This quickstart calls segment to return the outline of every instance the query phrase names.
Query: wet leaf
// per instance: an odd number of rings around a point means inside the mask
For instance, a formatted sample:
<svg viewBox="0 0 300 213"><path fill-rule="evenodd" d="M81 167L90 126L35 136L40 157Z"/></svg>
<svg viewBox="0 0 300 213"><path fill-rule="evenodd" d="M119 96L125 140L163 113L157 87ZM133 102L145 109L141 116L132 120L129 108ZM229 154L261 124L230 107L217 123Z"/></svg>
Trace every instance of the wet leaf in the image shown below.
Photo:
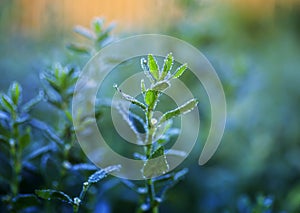
<svg viewBox="0 0 300 213"><path fill-rule="evenodd" d="M144 93L146 92L146 89L144 79L142 79L141 82L141 92Z"/></svg>
<svg viewBox="0 0 300 213"><path fill-rule="evenodd" d="M94 39L95 36L94 36L93 32L92 32L88 29L84 27L80 26L75 26L74 31L75 32L86 38L91 40Z"/></svg>
<svg viewBox="0 0 300 213"><path fill-rule="evenodd" d="M60 200L67 203L73 204L73 199L72 201L71 197L64 193L65 192L54 190L47 189L43 190L35 190L35 193L41 198L47 200L51 200L55 199Z"/></svg>
<svg viewBox="0 0 300 213"><path fill-rule="evenodd" d="M11 85L9 90L11 99L14 104L17 105L21 102L21 98L22 88L19 84L20 83L15 82L14 81Z"/></svg>
<svg viewBox="0 0 300 213"><path fill-rule="evenodd" d="M111 172L119 170L122 167L119 165L113 165L115 166L111 166L104 168L106 169L102 169L96 172L89 177L88 180L89 183L96 183L98 182L107 176L107 174L111 173Z"/></svg>
<svg viewBox="0 0 300 213"><path fill-rule="evenodd" d="M172 68L173 63L174 59L172 53L169 53L165 59L164 58L164 63L162 72L160 78L160 80L163 80L170 72L170 71Z"/></svg>
<svg viewBox="0 0 300 213"><path fill-rule="evenodd" d="M148 57L148 62L149 70L153 77L157 80L159 80L159 68L157 62L153 56L154 55L149 54Z"/></svg>
<svg viewBox="0 0 300 213"><path fill-rule="evenodd" d="M177 69L174 74L173 77L174 78L178 78L184 73L187 68L187 64L184 64L182 65L178 68Z"/></svg>
<svg viewBox="0 0 300 213"><path fill-rule="evenodd" d="M144 100L145 98L145 102L151 110L152 109L153 109L156 103L157 98L158 96L158 92L153 90L147 90L145 94Z"/></svg>
<svg viewBox="0 0 300 213"><path fill-rule="evenodd" d="M146 109L146 106L142 103L133 97L129 95L122 92L121 89L119 89L117 85L114 85L114 88L120 93L121 97L130 102L133 104L134 104L142 108L142 109Z"/></svg>
<svg viewBox="0 0 300 213"><path fill-rule="evenodd" d="M173 110L169 111L162 115L162 116L159 121L158 125L162 124L164 122L177 116L185 114L189 112L195 108L197 106L198 102L196 99L192 99L190 100L181 106Z"/></svg>
<svg viewBox="0 0 300 213"><path fill-rule="evenodd" d="M155 151L154 151L150 157L145 163L142 170L143 174L143 175L145 178L149 178L157 176L159 176L166 173L169 169L169 166L166 157L164 153L164 148L165 147L161 146Z"/></svg>
<svg viewBox="0 0 300 213"><path fill-rule="evenodd" d="M3 93L0 102L1 100L1 104L5 110L6 109L9 113L13 114L16 110L16 107L12 101L10 97L4 94Z"/></svg>
<svg viewBox="0 0 300 213"><path fill-rule="evenodd" d="M90 48L84 45L75 43L70 43L65 46L70 50L80 54L85 54L89 55L91 51Z"/></svg>
<svg viewBox="0 0 300 213"><path fill-rule="evenodd" d="M153 85L151 89L157 91L162 91L168 88L169 86L170 88L170 83L167 81L161 81Z"/></svg>

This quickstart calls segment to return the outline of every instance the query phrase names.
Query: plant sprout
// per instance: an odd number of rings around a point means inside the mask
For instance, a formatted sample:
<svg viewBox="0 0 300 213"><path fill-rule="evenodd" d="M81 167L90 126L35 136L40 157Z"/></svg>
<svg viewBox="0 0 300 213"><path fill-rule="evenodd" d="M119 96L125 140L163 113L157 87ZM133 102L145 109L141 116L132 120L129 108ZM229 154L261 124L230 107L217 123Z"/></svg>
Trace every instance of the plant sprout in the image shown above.
<svg viewBox="0 0 300 213"><path fill-rule="evenodd" d="M154 56L150 54L148 55L147 59L143 58L141 60L141 66L146 76L149 80L151 84L147 89L143 78L141 81L141 91L144 101L142 102L135 98L125 93L116 85L114 86L123 99L130 102L143 110L144 114L144 119L140 118L138 119L144 127L146 134L142 142L144 146L144 153L136 155L141 159L144 160L144 165L141 171L145 180L145 191L138 187L133 187L133 183L129 181L125 181L125 184L136 190L138 193L142 194L146 192L148 194L142 202L138 211L141 212L149 211L154 213L158 212L159 203L162 202L165 192L169 186L177 182L188 171L185 169L177 173L167 174L169 167L165 154L165 146L169 137L162 137L168 135L172 123L171 122L174 117L182 115L192 110L196 107L198 102L196 99L192 99L175 109L165 112L158 120L153 116L160 98L164 91L171 88L171 80L178 78L187 70L187 64L184 64L178 67L173 73L171 72L174 60L172 53L170 53L165 57L162 69L160 69ZM164 181L166 184L161 191L157 194L155 183L158 181ZM134 131L136 133L138 133L138 129L133 124L130 119L125 119ZM138 116L130 112L134 118ZM119 110L120 112L124 114L124 110ZM136 138L140 138L138 134ZM161 156L163 158L157 158Z"/></svg>

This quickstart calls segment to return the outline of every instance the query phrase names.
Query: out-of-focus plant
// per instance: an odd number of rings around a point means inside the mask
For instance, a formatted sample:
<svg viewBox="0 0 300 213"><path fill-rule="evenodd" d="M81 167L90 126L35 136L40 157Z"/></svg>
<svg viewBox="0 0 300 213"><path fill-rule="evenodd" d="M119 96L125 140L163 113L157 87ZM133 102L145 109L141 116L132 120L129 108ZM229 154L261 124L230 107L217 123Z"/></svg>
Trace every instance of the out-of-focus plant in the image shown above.
<svg viewBox="0 0 300 213"><path fill-rule="evenodd" d="M0 175L1 189L1 197L0 210L14 212L19 212L30 207L30 211L64 211L65 206L60 206L56 203L51 204L47 203L42 204L36 196L46 199L59 199L67 202L73 206L74 212L78 212L87 191L93 184L104 178L107 174L119 168L119 166L111 166L101 170L89 162L77 144L71 116L71 104L75 85L80 72L76 65L68 66L63 66L59 64L55 64L52 68L41 74L43 88L37 97L30 100L26 103L22 103L22 87L16 82L11 85L7 93L1 93L0 98L0 140L1 144L0 155L1 162ZM103 19L95 19L92 24L91 36L93 32L93 42L90 48L92 54L110 40L110 29L103 29ZM42 100L49 104L55 108L55 112L59 118L57 123L54 122L50 124L36 117L32 117L30 113L33 107ZM80 181L89 180L83 183L82 190L79 196L72 200L68 198L76 193L72 190L70 195L71 188L80 184ZM37 185L26 187L25 193L20 184L25 184L31 181L36 181ZM77 32L83 33L84 29L78 27ZM44 190L36 190L39 188L52 188ZM98 110L95 117L99 117L100 113ZM36 137L39 143L33 143ZM86 210L91 206L83 208Z"/></svg>
<svg viewBox="0 0 300 213"><path fill-rule="evenodd" d="M114 23L110 24L107 28L104 24L105 23L103 18L96 18L92 21L91 26L91 28L89 29L82 26L77 26L73 29L77 34L86 39L88 42L83 44L77 42L76 44L75 42L67 44L67 48L77 53L82 54L93 55L97 52L112 40L111 33L111 32L114 28Z"/></svg>
<svg viewBox="0 0 300 213"><path fill-rule="evenodd" d="M132 129L136 134L138 140L137 144L143 144L144 148L144 154L139 153L135 156L144 161L144 165L142 170L142 174L145 179L145 188L136 186L133 182L125 181L123 182L142 196L140 206L137 212L151 212L155 213L159 212L159 205L164 199L165 194L169 188L175 184L187 173L187 168L180 171L166 174L169 170L169 166L165 155L169 152L165 150L165 145L169 142L170 138L179 132L172 128L172 121L174 117L187 113L196 107L198 102L196 99L192 99L175 109L166 112L158 118L153 117L155 110L163 91L168 89L172 89L171 85L172 79L178 78L184 73L187 68L187 64L184 64L178 67L174 73L171 73L174 59L171 53L166 56L162 69L160 69L156 59L149 53L147 60L143 58L141 60L141 65L145 74L150 82L150 85L147 89L143 78L141 82L141 92L144 98L143 102L121 91L121 90L117 85L113 85L116 89L125 100L142 109L144 113L144 118L139 117L138 115L131 112L129 117L135 118L135 120L139 123L145 133L144 139L140 135L137 126L132 119L128 119L128 116L123 116ZM122 114L127 113L122 110L122 106L119 106L119 112ZM158 189L157 185L161 185L161 189Z"/></svg>
<svg viewBox="0 0 300 213"><path fill-rule="evenodd" d="M6 195L1 197L1 201L6 204L8 211L17 212L24 208L38 204L38 201L33 194L22 194L20 187L20 184L22 180L22 171L34 168L30 163L28 155L26 157L24 150L28 148L32 139L32 134L31 125L32 119L30 112L34 106L42 100L43 96L41 92L37 97L30 100L25 104L22 100L22 87L17 82L11 83L11 85L7 93L0 94L0 140L1 150L0 155L1 163L0 182L8 186Z"/></svg>
<svg viewBox="0 0 300 213"><path fill-rule="evenodd" d="M71 205L73 209L73 212L76 213L79 211L79 207L81 206L87 192L91 185L96 183L98 182L107 176L107 173L110 173L119 169L121 167L117 166L111 166L104 169L99 170L97 171L89 177L87 181L82 184L82 189L79 195L80 196L75 197L72 199L70 195L68 195L62 191L48 189L42 190L35 190L35 192L39 197L44 199L47 200L52 200L56 199Z"/></svg>
<svg viewBox="0 0 300 213"><path fill-rule="evenodd" d="M251 202L250 198L246 196L242 196L238 201L237 210L241 213L271 213L274 211L273 207L274 203L274 199L270 196L266 196L260 195L258 197L257 195L255 202Z"/></svg>
<svg viewBox="0 0 300 213"><path fill-rule="evenodd" d="M116 170L119 166L112 166L98 171L89 178L89 181L84 182L82 191L78 197L76 197L72 200L64 191L64 186L68 186L70 176L74 176L74 171L77 175L81 175L81 179L85 179L86 175L82 175L81 172L89 173L98 169L93 164L87 163L87 159L77 143L73 123L73 119L71 114L72 102L72 98L74 94L74 88L80 73L79 68L75 68L74 66L63 66L59 64L55 64L50 70L43 73L41 75L43 82L45 94L47 102L54 106L59 114L59 118L58 125L54 128L58 139L55 141L57 146L55 159L51 159L48 157L41 161L45 163L44 167L47 167L47 161L53 161L52 165L56 165L57 174L53 180L52 176L48 186L54 189L36 190L36 194L40 197L46 199L59 199L65 201L73 206L73 211L77 212L87 190L93 182L94 184L106 176L106 173ZM80 35L83 35L93 41L92 45L88 48L86 46L86 53L93 54L105 44L110 38L109 34L111 30L103 28L103 19L96 18L92 23L92 30L89 30L82 27L77 27L76 30ZM84 53L74 44L67 46L77 54L80 53ZM100 111L96 111L96 118L100 117ZM47 127L47 125L39 125L42 123L39 121L36 126L43 126Z"/></svg>

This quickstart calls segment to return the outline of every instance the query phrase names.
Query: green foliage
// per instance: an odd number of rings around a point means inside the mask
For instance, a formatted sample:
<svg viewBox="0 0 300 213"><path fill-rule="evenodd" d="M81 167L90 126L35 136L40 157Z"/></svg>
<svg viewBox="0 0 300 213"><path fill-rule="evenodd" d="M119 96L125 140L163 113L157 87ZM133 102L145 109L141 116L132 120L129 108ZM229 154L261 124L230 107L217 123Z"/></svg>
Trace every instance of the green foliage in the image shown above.
<svg viewBox="0 0 300 213"><path fill-rule="evenodd" d="M88 178L88 182L89 184L93 184L98 182L107 176L107 174L120 169L120 166L112 166L108 167L104 169L98 171L93 174Z"/></svg>
<svg viewBox="0 0 300 213"><path fill-rule="evenodd" d="M67 195L64 193L60 191L54 190L35 190L35 192L40 198L48 200L58 199L58 200L69 203L69 204L73 204L73 200Z"/></svg>
<svg viewBox="0 0 300 213"><path fill-rule="evenodd" d="M122 97L123 98L128 101L131 102L131 103L136 105L142 108L142 109L146 109L146 106L142 103L138 101L138 100L131 96L124 93L119 89L117 85L114 85L114 87L119 93Z"/></svg>
<svg viewBox="0 0 300 213"><path fill-rule="evenodd" d="M272 197L268 196L258 195L253 203L249 197L245 196L243 196L239 199L238 204L238 212L253 213L270 213L274 211L274 200Z"/></svg>
<svg viewBox="0 0 300 213"><path fill-rule="evenodd" d="M159 124L161 124L168 120L180 115L185 114L189 112L197 106L198 102L197 100L193 99L187 102L179 107L173 110L167 112L163 114L158 123Z"/></svg>
<svg viewBox="0 0 300 213"><path fill-rule="evenodd" d="M145 178L145 183L147 191L147 197L143 194L141 197L141 203L138 212L158 212L159 205L163 200L163 196L169 187L165 187L160 197L156 193L155 181L157 176L167 173L169 169L169 165L166 158L165 151L165 146L175 132L167 132L171 127L172 122L171 121L173 117L182 115L194 109L197 105L198 101L192 99L176 109L171 110L162 115L158 121L152 116L156 106L163 91L167 89L172 89L171 84L171 79L180 77L187 67L186 63L177 69L174 74L171 74L174 59L171 53L169 53L164 60L163 68L160 70L157 62L153 55L149 54L146 61L143 57L141 60L141 66L144 71L145 75L151 83L150 87L146 88L143 78L141 81L141 92L143 95L145 104L138 101L129 95L126 94L116 87L118 91L124 99L141 108L144 112L145 119L139 119L147 121L145 125L146 136L144 141L140 142L139 131L134 131L137 135L138 143L144 144L145 148L145 153L141 154L137 152L135 156L145 161L141 172ZM176 177L177 173L173 173L166 176L165 175L163 181L168 182L168 186L174 185L180 179ZM135 185L129 181L126 181L126 185L128 185L136 191L142 187L132 187ZM120 113L124 114L122 118L128 118L126 112L119 110ZM134 124L130 120L125 119L131 128Z"/></svg>
<svg viewBox="0 0 300 213"><path fill-rule="evenodd" d="M223 141L216 154L206 166L198 167L194 161L198 156L210 123L210 109L205 94L201 95L201 128L197 144L184 164L189 165L188 181L181 181L175 188L171 188L187 175L187 169L165 174L151 180L155 187L155 196L153 205L159 205L163 200L162 211L171 212L300 212L299 165L299 107L299 54L299 7L295 6L284 7L284 2L277 2L273 9L271 14L263 9L263 14L246 6L241 10L229 8L225 3L220 6L207 1L185 0L175 0L181 3L179 16L161 29L165 34L174 35L195 46L206 55L218 74L224 87L228 106L228 118ZM80 189L91 174L98 169L86 159L76 144L76 140L71 140L69 136L74 134L70 124L70 105L66 102L64 107L66 111L61 110L62 104L49 103L52 97L54 101L61 98L55 89L51 89L50 84L43 77L44 91L38 93L36 88L40 86L32 74L34 70L43 70L49 60L59 60L68 69L74 68L78 73L81 67L100 46L94 46L94 26L84 31L83 28L74 29L81 38L70 44L71 54L65 55L60 46L62 33L55 26L41 32L47 37L35 36L31 38L18 33L18 26L12 23L20 21L19 8L13 11L16 1L7 0L0 3L1 27L0 45L2 54L0 64L1 71L0 148L0 212L70 212L72 207L57 201L46 201L39 199L33 194L36 189L48 189L61 191L68 195L74 203L80 203L80 212L93 212L105 209L110 212L133 212L139 196L140 211L146 211L150 209L147 184L119 179L103 179L99 184L91 186L83 200L79 200ZM160 146L168 146L164 149L169 155L168 147L181 131L173 127L172 119L165 121L157 134L161 136L153 147L152 152ZM146 133L146 119L127 113L127 118L137 133ZM22 149L18 196L12 196L13 175L20 165L14 164L18 151ZM168 63L160 64L160 60L156 60L161 70L159 81L167 80L176 73L176 66L173 73L166 72L174 59L168 54ZM198 94L200 85L187 71L181 80ZM19 88L20 94L11 95L5 88L16 88L8 83L13 80L21 81L23 90ZM154 85L156 80L149 71L149 67L145 56L144 71ZM141 81L141 90L143 95L153 88ZM146 153L135 153L134 158L146 161ZM260 192L269 195L260 200L257 196ZM110 131L110 123L105 123L104 131ZM172 110L160 101L157 105ZM118 186L113 189L120 181L128 188ZM12 132L15 128L19 130L19 136ZM109 38L103 40L102 46L109 42ZM130 192L127 188L134 190L136 194ZM18 17L14 21L13 13ZM52 72L52 67L45 73ZM139 97L140 103L145 100Z"/></svg>
<svg viewBox="0 0 300 213"><path fill-rule="evenodd" d="M119 166L111 166L98 171L96 167L87 160L77 143L73 126L71 112L71 104L75 85L79 76L79 69L76 65L68 66L63 66L58 63L40 74L43 88L37 96L24 103L22 99L24 97L22 88L17 82L13 82L6 93L0 93L0 145L4 148L0 150L0 159L6 159L1 165L0 174L0 183L5 185L5 194L0 196L0 211L19 212L27 211L27 207L37 212L59 212L63 211L63 207L55 202L53 205L45 205L35 196L48 200L58 199L70 204L73 208L73 212L78 212L80 206L86 210L83 199L89 187L106 177L109 173L119 169ZM95 19L92 25L92 37L89 38L93 40L93 51L98 50L106 42L110 39L109 33L111 29L104 29L102 19ZM34 116L34 107L42 101L50 107L55 108L55 112L59 119L58 124L52 123L50 124ZM74 193L69 191L70 187L78 186L82 185L82 190L79 196L72 199ZM38 182L26 190L26 195L22 190L21 186L31 181ZM76 31L83 35L88 36L87 31L85 35L82 29ZM80 183L83 179L88 179L88 182ZM39 188L52 188L40 191ZM97 111L97 118L101 113ZM34 143L37 139L39 143Z"/></svg>
<svg viewBox="0 0 300 213"><path fill-rule="evenodd" d="M113 171L119 170L120 166L111 166L97 171L88 178L88 181L83 183L82 185L82 189L78 197L74 197L73 199L68 195L65 193L61 191L47 189L39 190L34 190L38 197L39 197L46 200L59 200L63 202L65 202L69 204L73 207L73 212L75 213L79 211L79 208L90 186L98 182L106 177L108 173L115 172Z"/></svg>
<svg viewBox="0 0 300 213"><path fill-rule="evenodd" d="M80 26L76 26L74 30L74 32L86 39L88 40L88 44L74 43L69 43L66 47L75 53L80 54L85 54L91 56L93 55L106 45L111 39L110 34L114 27L114 24L111 24L107 27L104 26L104 19L102 18L95 18L91 23L91 27L90 29Z"/></svg>
<svg viewBox="0 0 300 213"><path fill-rule="evenodd" d="M169 170L169 166L167 161L165 155L164 156L165 151L163 146L160 146L159 148L152 153L151 154L147 161L146 161L142 170L143 176L146 178L150 178L154 176L158 176L165 173ZM163 156L163 158L158 158L158 157ZM158 159L156 159L157 157Z"/></svg>
<svg viewBox="0 0 300 213"><path fill-rule="evenodd" d="M0 124L0 142L5 151L0 153L0 157L4 157L8 159L7 163L8 171L4 171L0 173L0 181L1 181L9 185L9 189L6 196L1 198L2 202L7 203L7 209L11 211L15 211L32 206L36 205L37 201L33 195L29 194L20 194L20 184L22 180L22 176L21 174L24 168L25 160L26 159L25 152L32 140L31 135L31 121L32 119L28 113L41 99L40 95L26 103L22 103L22 88L17 82L13 82L9 88L7 93L2 93L0 96L0 113L1 117ZM10 170L9 174L6 173Z"/></svg>

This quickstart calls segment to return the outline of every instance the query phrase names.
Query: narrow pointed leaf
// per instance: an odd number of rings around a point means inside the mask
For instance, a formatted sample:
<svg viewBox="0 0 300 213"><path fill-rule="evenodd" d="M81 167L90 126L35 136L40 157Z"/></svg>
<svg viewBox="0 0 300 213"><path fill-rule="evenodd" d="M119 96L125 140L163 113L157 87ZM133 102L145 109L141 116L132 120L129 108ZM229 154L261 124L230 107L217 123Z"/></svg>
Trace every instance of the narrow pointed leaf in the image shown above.
<svg viewBox="0 0 300 213"><path fill-rule="evenodd" d="M117 85L114 85L114 88L119 92L122 97L123 98L128 101L142 108L142 109L146 109L146 106L142 103L133 97L129 95L122 92L121 89L119 89Z"/></svg>
<svg viewBox="0 0 300 213"><path fill-rule="evenodd" d="M187 113L192 110L197 106L198 102L196 99L191 99L191 100L187 102L181 106L173 110L169 111L162 115L162 116L159 121L158 125L159 125L168 120L177 116Z"/></svg>
<svg viewBox="0 0 300 213"><path fill-rule="evenodd" d="M115 166L111 166L104 168L106 169L102 169L96 172L89 177L88 182L92 184L92 183L96 183L98 182L107 176L107 174L112 172L115 171L119 170L121 166L119 165L113 165Z"/></svg>
<svg viewBox="0 0 300 213"><path fill-rule="evenodd" d="M49 145L40 147L41 148L38 148L33 151L28 155L24 157L25 162L30 160L38 157L46 153L50 153L51 152L56 151L57 147L53 144L55 143L50 143Z"/></svg>
<svg viewBox="0 0 300 213"><path fill-rule="evenodd" d="M11 86L10 87L9 92L10 90L10 96L14 104L17 105L21 102L21 95L22 89L20 85L16 82L13 82Z"/></svg>
<svg viewBox="0 0 300 213"><path fill-rule="evenodd" d="M66 45L67 49L68 49L74 52L81 54L88 54L86 55L90 54L91 51L90 48L84 45L75 43L70 43Z"/></svg>
<svg viewBox="0 0 300 213"><path fill-rule="evenodd" d="M94 164L86 163L82 163L80 164L76 164L71 166L71 170L76 171L94 171L98 169Z"/></svg>
<svg viewBox="0 0 300 213"><path fill-rule="evenodd" d="M144 58L142 58L141 61L141 66L144 72L145 76L149 79L151 83L154 83L154 81L153 77L150 73L148 64L146 59Z"/></svg>
<svg viewBox="0 0 300 213"><path fill-rule="evenodd" d="M184 64L182 65L178 68L177 69L174 74L173 77L174 78L178 78L184 73L187 68L187 64Z"/></svg>
<svg viewBox="0 0 300 213"><path fill-rule="evenodd" d="M172 53L169 53L166 58L165 58L162 72L160 78L160 80L162 80L167 76L171 69L173 64L174 59Z"/></svg>
<svg viewBox="0 0 300 213"><path fill-rule="evenodd" d="M86 38L91 40L94 39L94 34L88 29L84 27L80 26L76 26L74 29L74 33L75 32Z"/></svg>
<svg viewBox="0 0 300 213"><path fill-rule="evenodd" d="M7 95L3 94L1 99L1 103L4 108L9 112L11 113L15 112L16 108L15 110L15 106L11 99Z"/></svg>
<svg viewBox="0 0 300 213"><path fill-rule="evenodd" d="M73 201L68 195L61 191L47 189L45 190L35 190L35 193L41 198L47 200L54 200L52 199L60 200L67 203L73 204Z"/></svg>
<svg viewBox="0 0 300 213"><path fill-rule="evenodd" d="M95 18L92 23L92 27L94 31L96 34L100 34L101 33L103 29L104 19L100 18Z"/></svg>
<svg viewBox="0 0 300 213"><path fill-rule="evenodd" d="M149 178L157 176L159 176L166 173L169 169L169 166L166 157L164 153L164 148L165 147L161 146L155 151L154 151L150 157L145 163L142 170L143 174L143 175L145 178Z"/></svg>
<svg viewBox="0 0 300 213"><path fill-rule="evenodd" d="M159 82L154 85L153 85L151 89L157 91L162 91L168 88L169 86L170 88L170 83L167 81L161 81Z"/></svg>
<svg viewBox="0 0 300 213"><path fill-rule="evenodd" d="M142 79L141 82L141 92L144 93L146 92L146 89L144 79Z"/></svg>
<svg viewBox="0 0 300 213"><path fill-rule="evenodd" d="M158 95L158 92L153 90L147 90L145 94L145 102L151 110L152 109L153 109L155 105Z"/></svg>
<svg viewBox="0 0 300 213"><path fill-rule="evenodd" d="M153 56L154 55L149 54L148 57L148 62L149 70L153 77L157 80L159 80L159 68L157 62Z"/></svg>

